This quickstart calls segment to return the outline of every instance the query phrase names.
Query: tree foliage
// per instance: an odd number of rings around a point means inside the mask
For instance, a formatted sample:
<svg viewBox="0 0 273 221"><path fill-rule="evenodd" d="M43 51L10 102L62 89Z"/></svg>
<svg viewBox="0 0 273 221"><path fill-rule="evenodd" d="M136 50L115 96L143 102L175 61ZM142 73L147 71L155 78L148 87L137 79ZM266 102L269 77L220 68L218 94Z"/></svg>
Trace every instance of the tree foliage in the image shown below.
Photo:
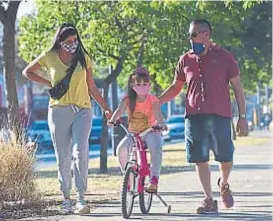
<svg viewBox="0 0 273 221"><path fill-rule="evenodd" d="M159 93L163 89L170 85L173 78L174 69L180 56L189 49L189 43L187 37L188 28L191 20L198 18L206 18L212 23L212 38L218 44L230 50L235 56L240 64L243 86L253 92L257 80L267 82L270 77L271 59L268 55L272 48L271 39L272 34L271 27L271 2L258 1L254 3L250 1L238 2L227 0L219 2L199 1L104 1L45 1L37 0L37 13L23 18L20 23L20 54L26 61L30 61L51 45L49 39L52 39L56 29L64 22L70 22L75 24L86 47L94 59L95 76L105 78L104 95L107 95L109 85L117 78L120 85L125 87L129 76L135 67L142 65L148 68L151 73L155 92ZM103 67L113 66L113 72L109 75L105 76ZM107 155L105 143L103 143L103 163L104 167ZM103 138L107 133L105 123ZM259 27L263 27L262 32Z"/></svg>
<svg viewBox="0 0 273 221"><path fill-rule="evenodd" d="M244 86L250 90L254 90L256 80L268 81L271 65L271 38L272 34L271 27L271 2L259 2L255 4L251 1L239 2L226 1L220 2L199 1L195 2L160 1L141 2L113 1L97 2L77 1L73 2L53 1L37 1L37 14L23 18L20 24L21 35L20 40L21 55L24 59L30 60L50 45L49 39L53 36L55 29L63 22L69 21L75 24L79 30L84 43L93 56L97 67L101 67L111 65L115 68L120 58L124 60L121 73L118 79L120 84L124 86L127 81L127 77L137 65L144 64L154 76L160 88L166 88L171 82L175 65L180 55L189 49L189 44L186 35L190 21L196 18L207 18L212 24L213 30L212 37L214 41L234 53L240 65Z"/></svg>

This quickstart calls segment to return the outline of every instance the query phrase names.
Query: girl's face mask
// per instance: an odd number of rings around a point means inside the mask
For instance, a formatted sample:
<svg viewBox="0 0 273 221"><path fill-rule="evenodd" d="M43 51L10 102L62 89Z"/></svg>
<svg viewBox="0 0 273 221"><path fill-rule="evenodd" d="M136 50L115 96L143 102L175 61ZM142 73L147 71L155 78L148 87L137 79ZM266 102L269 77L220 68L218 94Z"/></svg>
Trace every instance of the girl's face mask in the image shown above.
<svg viewBox="0 0 273 221"><path fill-rule="evenodd" d="M65 42L60 42L60 44L67 52L71 53L75 53L79 44L77 40L76 42L74 42L70 44L64 43Z"/></svg>
<svg viewBox="0 0 273 221"><path fill-rule="evenodd" d="M136 84L132 85L132 89L138 94L136 95L145 95L149 94L150 90L150 83L146 83L142 84Z"/></svg>

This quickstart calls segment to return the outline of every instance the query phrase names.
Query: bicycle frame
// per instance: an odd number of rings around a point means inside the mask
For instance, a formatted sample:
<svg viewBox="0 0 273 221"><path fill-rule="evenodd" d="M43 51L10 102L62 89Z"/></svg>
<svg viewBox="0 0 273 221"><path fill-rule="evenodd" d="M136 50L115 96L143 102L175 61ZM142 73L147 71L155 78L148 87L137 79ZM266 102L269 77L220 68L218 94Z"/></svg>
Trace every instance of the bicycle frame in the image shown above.
<svg viewBox="0 0 273 221"><path fill-rule="evenodd" d="M133 139L134 145L131 155L131 159L128 161L125 169L127 168L128 164L131 164L133 169L139 176L137 188L138 193L140 193L144 192L143 180L145 176L149 176L150 174L150 170L149 165L147 159L145 144L141 138L149 132L154 130L153 128L149 128L140 133L131 133L123 124L119 123L118 126L119 126Z"/></svg>
<svg viewBox="0 0 273 221"><path fill-rule="evenodd" d="M144 195L144 180L146 176L150 178L150 165L148 164L146 150L146 145L142 139L142 137L148 133L148 132L153 131L161 130L162 128L158 126L154 126L145 130L140 133L131 133L122 123L118 122L111 122L116 126L120 126L126 133L128 135L133 139L134 146L132 151L130 154L130 158L127 163L125 168L125 172L121 196L122 202L122 214L124 218L129 218L131 214L134 202L135 197L139 196L140 204L140 209L143 214L148 214L152 203L153 195L154 193L164 205L166 207L168 207L168 214L171 210L171 205L168 205L157 192L149 192L148 204L145 204ZM131 202L130 200L129 213L128 211L126 199L128 190L133 196ZM131 191L130 183L128 183L130 173L134 173L134 183ZM135 181L138 177L137 182Z"/></svg>

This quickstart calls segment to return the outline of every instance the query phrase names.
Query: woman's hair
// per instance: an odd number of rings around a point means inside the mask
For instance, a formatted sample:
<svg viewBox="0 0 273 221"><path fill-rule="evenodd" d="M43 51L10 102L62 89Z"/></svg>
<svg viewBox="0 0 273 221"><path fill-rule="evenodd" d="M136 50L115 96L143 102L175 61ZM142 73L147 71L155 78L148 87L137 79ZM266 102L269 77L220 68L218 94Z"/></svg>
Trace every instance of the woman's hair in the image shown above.
<svg viewBox="0 0 273 221"><path fill-rule="evenodd" d="M140 83L142 82L140 81L148 82L146 83L150 82L150 78L148 70L143 67L137 67L134 72L129 76L128 85L128 98L129 104L129 114L131 117L135 109L137 95L135 91L133 89L131 85L135 82Z"/></svg>
<svg viewBox="0 0 273 221"><path fill-rule="evenodd" d="M79 44L75 53L76 55L73 59L71 63L71 64L66 71L67 74L69 74L73 73L79 61L82 67L83 68L87 69L86 59L85 58L85 54L91 58L89 54L85 48L84 47L80 38L77 30L75 26L69 23L63 23L58 29L54 37L52 46L50 50L57 50L61 48L60 42L64 41L64 40L70 36L76 35L77 36L77 40Z"/></svg>

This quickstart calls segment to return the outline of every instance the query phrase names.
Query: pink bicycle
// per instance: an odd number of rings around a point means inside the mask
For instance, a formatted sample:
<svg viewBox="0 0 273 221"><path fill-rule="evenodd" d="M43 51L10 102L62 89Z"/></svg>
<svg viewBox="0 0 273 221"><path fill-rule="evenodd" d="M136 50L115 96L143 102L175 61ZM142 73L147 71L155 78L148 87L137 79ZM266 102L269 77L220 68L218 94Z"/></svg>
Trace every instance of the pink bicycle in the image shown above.
<svg viewBox="0 0 273 221"><path fill-rule="evenodd" d="M114 126L118 126L122 128L132 139L134 143L133 149L131 153L125 169L122 186L121 193L121 202L122 216L127 219L130 217L132 212L134 203L134 199L139 195L139 203L140 209L143 214L148 214L152 205L153 195L157 196L164 206L168 208L167 212L170 213L171 211L171 205L168 205L157 192L148 192L145 187L147 186L150 178L150 165L147 160L147 145L143 142L142 137L149 132L156 130L161 132L162 128L158 126L151 127L140 133L132 133L120 122L113 122Z"/></svg>

